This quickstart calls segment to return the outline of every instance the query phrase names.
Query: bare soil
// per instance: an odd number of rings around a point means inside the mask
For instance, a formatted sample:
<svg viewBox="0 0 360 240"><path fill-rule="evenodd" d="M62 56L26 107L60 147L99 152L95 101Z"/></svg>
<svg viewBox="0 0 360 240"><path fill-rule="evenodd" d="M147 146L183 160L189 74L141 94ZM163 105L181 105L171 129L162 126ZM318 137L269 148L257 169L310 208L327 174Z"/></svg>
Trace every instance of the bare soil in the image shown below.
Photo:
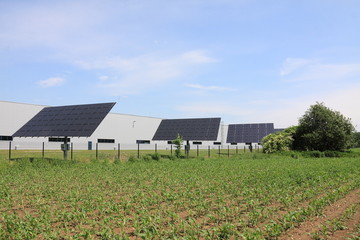
<svg viewBox="0 0 360 240"><path fill-rule="evenodd" d="M327 239L335 239L333 240L347 239L351 238L356 231L356 226L360 226L360 188L353 191L343 198L328 206L325 209L323 216L314 217L305 222L304 222L297 227L286 232L287 233L278 239L287 240L309 240L314 239L313 234L321 231L323 225L327 224L327 222L333 219L338 218L349 208L353 205L357 205L354 215L344 222L346 229L342 230L337 230L331 235L326 236Z"/></svg>

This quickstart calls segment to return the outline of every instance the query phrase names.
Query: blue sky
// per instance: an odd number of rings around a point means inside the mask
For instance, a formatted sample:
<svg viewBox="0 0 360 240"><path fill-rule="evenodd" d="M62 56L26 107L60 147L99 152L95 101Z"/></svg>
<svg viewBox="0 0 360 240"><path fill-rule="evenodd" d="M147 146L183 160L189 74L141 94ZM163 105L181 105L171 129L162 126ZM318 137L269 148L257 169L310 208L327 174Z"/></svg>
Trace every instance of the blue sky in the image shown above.
<svg viewBox="0 0 360 240"><path fill-rule="evenodd" d="M103 1L79 0L66 1L18 0L10 1L0 0L0 100L57 106L64 105L115 101L117 105L113 108L112 112L167 118L208 117L221 117L225 123L274 122L277 129L295 125L310 105L320 102L350 118L358 130L360 129L360 2L356 0L304 0L300 1L212 0L172 1L148 0L107 0Z"/></svg>

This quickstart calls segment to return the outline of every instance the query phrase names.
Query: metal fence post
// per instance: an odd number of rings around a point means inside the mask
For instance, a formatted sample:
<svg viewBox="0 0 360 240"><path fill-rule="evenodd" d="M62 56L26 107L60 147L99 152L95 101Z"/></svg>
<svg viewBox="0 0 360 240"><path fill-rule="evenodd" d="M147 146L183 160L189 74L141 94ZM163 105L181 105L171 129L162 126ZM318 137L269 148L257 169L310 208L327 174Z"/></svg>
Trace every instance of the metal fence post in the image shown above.
<svg viewBox="0 0 360 240"><path fill-rule="evenodd" d="M46 143L42 142L42 159L44 159L44 152L45 144Z"/></svg>
<svg viewBox="0 0 360 240"><path fill-rule="evenodd" d="M12 142L10 140L9 145L9 162L11 159L11 146Z"/></svg>
<svg viewBox="0 0 360 240"><path fill-rule="evenodd" d="M118 160L120 160L120 143L118 143Z"/></svg>
<svg viewBox="0 0 360 240"><path fill-rule="evenodd" d="M73 160L73 142L71 142L71 160Z"/></svg>
<svg viewBox="0 0 360 240"><path fill-rule="evenodd" d="M210 159L210 146L208 146L208 156Z"/></svg>
<svg viewBox="0 0 360 240"><path fill-rule="evenodd" d="M98 160L98 143L96 143L96 160Z"/></svg>
<svg viewBox="0 0 360 240"><path fill-rule="evenodd" d="M228 157L230 157L230 145L228 145Z"/></svg>
<svg viewBox="0 0 360 240"><path fill-rule="evenodd" d="M220 158L220 146L219 144L219 149L218 154Z"/></svg>
<svg viewBox="0 0 360 240"><path fill-rule="evenodd" d="M140 159L140 144L138 142L138 159Z"/></svg>

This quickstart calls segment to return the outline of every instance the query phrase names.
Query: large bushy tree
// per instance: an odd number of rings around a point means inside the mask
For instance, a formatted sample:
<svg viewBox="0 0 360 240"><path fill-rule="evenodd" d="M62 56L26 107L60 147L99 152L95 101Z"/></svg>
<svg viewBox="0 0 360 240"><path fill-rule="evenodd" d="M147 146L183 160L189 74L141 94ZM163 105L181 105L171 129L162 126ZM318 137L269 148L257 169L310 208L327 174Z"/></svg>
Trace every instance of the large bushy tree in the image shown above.
<svg viewBox="0 0 360 240"><path fill-rule="evenodd" d="M350 148L353 143L353 138L352 134L356 130L352 124L350 119L343 116L340 112L331 110L322 103L317 103L311 106L299 120L299 124L296 132L294 136L294 141L293 145L295 149L302 150L312 150L327 151L325 150L341 151Z"/></svg>

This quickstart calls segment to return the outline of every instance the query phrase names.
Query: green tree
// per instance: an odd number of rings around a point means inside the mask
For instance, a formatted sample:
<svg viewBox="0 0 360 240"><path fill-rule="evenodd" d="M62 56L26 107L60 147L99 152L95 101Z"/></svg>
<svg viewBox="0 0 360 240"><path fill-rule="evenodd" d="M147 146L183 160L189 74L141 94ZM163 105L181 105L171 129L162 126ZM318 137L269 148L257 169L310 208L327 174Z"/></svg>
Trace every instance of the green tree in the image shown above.
<svg viewBox="0 0 360 240"><path fill-rule="evenodd" d="M297 126L293 126L283 130L283 131L270 134L266 136L262 139L263 152L266 153L271 153L291 150L293 147L293 136L296 132Z"/></svg>
<svg viewBox="0 0 360 240"><path fill-rule="evenodd" d="M353 133L355 129L349 118L344 117L340 112L331 110L322 103L317 103L311 106L299 120L299 125L294 136L294 148L300 150L315 150L324 151L328 150L337 151L341 151L350 148L353 143Z"/></svg>
<svg viewBox="0 0 360 240"><path fill-rule="evenodd" d="M354 142L354 146L356 147L360 147L360 132L355 132L353 135Z"/></svg>
<svg viewBox="0 0 360 240"><path fill-rule="evenodd" d="M181 136L178 134L177 133L177 137L176 139L172 141L175 146L176 150L175 151L175 156L178 158L182 157L181 156L181 149L183 144L183 140Z"/></svg>

